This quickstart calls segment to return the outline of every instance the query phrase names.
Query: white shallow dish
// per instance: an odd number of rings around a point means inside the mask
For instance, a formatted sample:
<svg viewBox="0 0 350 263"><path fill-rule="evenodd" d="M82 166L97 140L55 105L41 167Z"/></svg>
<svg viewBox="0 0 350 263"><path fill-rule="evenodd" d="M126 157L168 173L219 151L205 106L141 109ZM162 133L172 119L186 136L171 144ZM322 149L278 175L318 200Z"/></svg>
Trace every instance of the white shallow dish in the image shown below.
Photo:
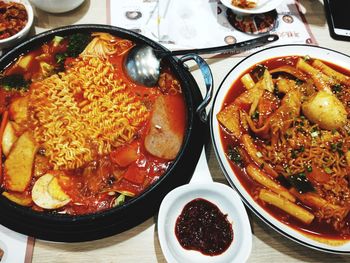
<svg viewBox="0 0 350 263"><path fill-rule="evenodd" d="M70 11L76 8L81 5L84 1L85 0L31 0L32 3L38 8L44 11L52 13L61 13Z"/></svg>
<svg viewBox="0 0 350 263"><path fill-rule="evenodd" d="M28 34L29 33L33 23L34 18L33 9L29 1L25 0L4 0L4 2L13 2L20 3L24 5L26 9L28 17L28 19L27 23L23 29L16 34L8 38L0 40L0 50L6 48L8 48L14 46L24 39Z"/></svg>
<svg viewBox="0 0 350 263"><path fill-rule="evenodd" d="M221 3L227 7L231 9L236 13L244 15L244 14L248 15L249 14L259 14L268 12L277 8L284 0L258 0L257 6L255 8L247 9L240 8L233 5L232 4L232 0L221 0Z"/></svg>
<svg viewBox="0 0 350 263"><path fill-rule="evenodd" d="M179 187L170 192L163 200L159 210L157 227L160 244L164 255L168 263L183 262L189 263L194 262L208 263L233 262L241 263L246 261L250 255L252 243L252 237L250 223L244 206L238 194L231 188L223 184L210 182L212 183L193 183ZM221 254L216 256L207 256L195 250L187 250L182 247L178 241L175 234L175 226L177 218L181 213L185 205L196 198L202 198L216 205L223 214L227 214L227 218L232 225L233 231L233 241L228 249Z"/></svg>
<svg viewBox="0 0 350 263"><path fill-rule="evenodd" d="M285 45L268 48L255 53L249 56L237 64L226 76L220 86L214 98L210 120L211 136L215 153L222 169L227 179L233 187L237 190L245 204L259 217L272 228L294 241L311 248L331 253L350 254L350 242L336 246L317 241L304 233L295 229L284 223L278 220L270 214L254 200L241 183L231 167L230 162L225 155L225 151L221 142L219 124L216 118L217 113L221 110L225 98L233 83L237 81L243 72L255 65L261 62L275 57L290 56L298 55L303 56L307 55L313 58L318 58L322 60L327 61L344 68L350 69L350 57L346 55L333 50L314 46L302 45ZM325 239L325 241L334 241Z"/></svg>

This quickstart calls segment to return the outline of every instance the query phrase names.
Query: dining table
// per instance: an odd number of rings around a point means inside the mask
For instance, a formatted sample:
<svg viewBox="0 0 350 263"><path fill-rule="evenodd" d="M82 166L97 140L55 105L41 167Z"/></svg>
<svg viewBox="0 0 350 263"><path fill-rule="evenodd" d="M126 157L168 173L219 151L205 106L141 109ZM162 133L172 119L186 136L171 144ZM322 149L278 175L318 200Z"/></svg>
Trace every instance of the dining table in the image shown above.
<svg viewBox="0 0 350 263"><path fill-rule="evenodd" d="M67 263L76 262L140 262L144 263L151 262L166 262L160 246L157 229L157 214L144 222L124 232L105 238L93 241L73 243L59 243L36 239L34 245L32 263L53 262ZM350 256L338 254L331 254L309 248L287 238L276 231L266 224L246 207L250 222L253 236L251 253L247 262L331 262L350 262ZM46 12L34 7L34 24L31 35L37 34L58 27L75 24L108 24L110 3L111 0L85 0L83 4L74 10L65 13L55 14ZM318 45L350 55L350 43L345 41L338 41L331 38L328 27L322 0L298 0L299 6ZM206 58L214 76L214 92L232 67L242 60L242 55L229 55ZM213 181L228 184L215 156L214 150L209 141L206 150L206 158ZM205 88L200 71L196 65L189 64L189 69L201 89Z"/></svg>

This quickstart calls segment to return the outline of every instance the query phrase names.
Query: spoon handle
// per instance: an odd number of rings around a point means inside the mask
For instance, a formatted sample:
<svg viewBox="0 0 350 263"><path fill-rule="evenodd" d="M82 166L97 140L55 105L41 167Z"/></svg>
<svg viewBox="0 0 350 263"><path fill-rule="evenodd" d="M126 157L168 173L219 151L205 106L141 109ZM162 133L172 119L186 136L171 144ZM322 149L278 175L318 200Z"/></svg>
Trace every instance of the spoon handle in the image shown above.
<svg viewBox="0 0 350 263"><path fill-rule="evenodd" d="M183 50L173 51L164 51L166 52L158 51L157 54L157 58L162 58L166 56L174 56L183 55L191 53L198 54L211 54L220 52L224 54L234 54L249 50L278 40L279 39L278 35L272 34L270 35L265 35L260 37L237 43L233 44L215 47L210 48L196 49Z"/></svg>

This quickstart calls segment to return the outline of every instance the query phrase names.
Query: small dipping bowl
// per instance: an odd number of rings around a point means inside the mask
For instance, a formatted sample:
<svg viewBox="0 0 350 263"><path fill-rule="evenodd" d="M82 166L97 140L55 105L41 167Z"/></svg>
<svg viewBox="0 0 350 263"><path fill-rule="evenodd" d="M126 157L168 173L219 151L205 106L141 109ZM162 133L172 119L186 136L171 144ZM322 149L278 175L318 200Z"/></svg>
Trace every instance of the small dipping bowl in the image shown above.
<svg viewBox="0 0 350 263"><path fill-rule="evenodd" d="M252 237L250 223L244 206L238 194L233 189L226 185L219 183L212 182L206 183L197 183L197 182L178 187L166 195L161 204L158 216L158 234L161 248L168 263L183 262L189 263L192 262L199 262L203 263L208 262L216 263L221 262L245 262L248 258L250 254L252 245ZM232 224L233 236L233 240L229 247L221 254L213 256L205 255L198 251L194 250L188 250L182 247L177 238L175 232L175 226L177 220L186 204L197 198L201 198L206 200L217 206L223 214L227 216L228 221Z"/></svg>
<svg viewBox="0 0 350 263"><path fill-rule="evenodd" d="M51 13L62 13L70 11L76 8L81 5L84 1L85 0L31 0L32 3L38 8L44 11Z"/></svg>
<svg viewBox="0 0 350 263"><path fill-rule="evenodd" d="M277 8L284 0L259 0L257 1L257 5L255 8L247 9L237 7L232 4L232 0L221 0L221 3L230 9L237 14L244 15L256 14L260 14L268 12L273 10Z"/></svg>
<svg viewBox="0 0 350 263"><path fill-rule="evenodd" d="M28 0L5 0L6 3L13 2L23 4L27 12L28 20L24 28L15 34L9 37L4 39L0 39L0 50L12 47L16 45L20 42L24 40L27 36L33 24L34 16L32 7Z"/></svg>

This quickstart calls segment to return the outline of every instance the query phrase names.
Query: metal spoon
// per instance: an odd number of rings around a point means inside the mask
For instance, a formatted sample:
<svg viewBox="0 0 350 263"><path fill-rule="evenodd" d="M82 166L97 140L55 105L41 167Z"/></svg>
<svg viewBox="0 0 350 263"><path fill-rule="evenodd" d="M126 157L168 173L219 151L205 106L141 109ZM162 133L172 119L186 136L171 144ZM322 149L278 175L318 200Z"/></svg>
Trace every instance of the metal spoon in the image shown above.
<svg viewBox="0 0 350 263"><path fill-rule="evenodd" d="M209 48L171 51L154 49L147 45L140 45L136 46L130 50L124 62L124 68L128 76L134 81L139 84L150 87L156 85L158 81L160 73L160 61L165 57L183 55L192 53L197 54L211 54L221 52L225 54L234 54L249 50L275 41L279 39L278 35L271 34L273 35L267 35L253 39L237 43L223 46Z"/></svg>

